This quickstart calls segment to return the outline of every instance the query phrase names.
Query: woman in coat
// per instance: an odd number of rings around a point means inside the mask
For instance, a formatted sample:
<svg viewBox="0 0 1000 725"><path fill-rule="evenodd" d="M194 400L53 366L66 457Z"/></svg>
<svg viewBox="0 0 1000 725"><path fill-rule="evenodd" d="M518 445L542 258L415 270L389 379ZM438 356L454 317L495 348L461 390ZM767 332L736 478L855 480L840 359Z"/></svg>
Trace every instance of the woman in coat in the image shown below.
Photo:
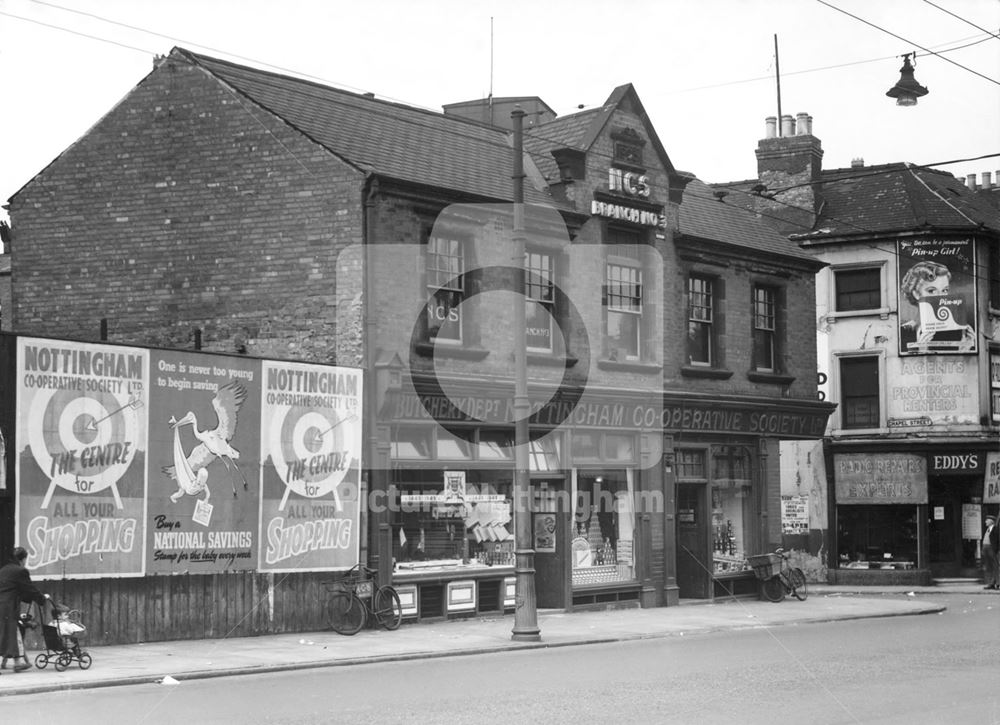
<svg viewBox="0 0 1000 725"><path fill-rule="evenodd" d="M14 671L19 672L29 668L22 636L18 626L21 602L36 602L41 605L46 598L33 584L25 564L27 553L23 547L15 547L11 562L0 568L0 655L5 666L8 659L14 659Z"/></svg>

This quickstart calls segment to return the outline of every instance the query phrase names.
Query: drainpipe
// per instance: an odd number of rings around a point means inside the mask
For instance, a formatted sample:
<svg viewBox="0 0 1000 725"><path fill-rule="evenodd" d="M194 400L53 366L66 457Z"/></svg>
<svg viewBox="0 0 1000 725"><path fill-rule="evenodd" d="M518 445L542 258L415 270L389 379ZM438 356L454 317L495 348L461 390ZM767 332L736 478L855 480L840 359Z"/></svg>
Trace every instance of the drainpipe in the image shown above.
<svg viewBox="0 0 1000 725"><path fill-rule="evenodd" d="M379 194L378 179L369 172L362 186L362 209L361 261L363 267L362 284L362 365L365 383L365 405L370 411L370 415L363 415L363 425L364 455L367 461L367 498L360 502L364 513L368 518L368 563L378 574L379 585L390 584L392 572L391 531L387 512L383 506L375 513L367 503L372 500L372 492L387 490L386 472L387 468L379 458L377 413L372 407L377 399L375 367L374 317L369 308L372 291L375 287L369 248L377 227L375 223L375 201ZM385 502L384 497L377 500Z"/></svg>

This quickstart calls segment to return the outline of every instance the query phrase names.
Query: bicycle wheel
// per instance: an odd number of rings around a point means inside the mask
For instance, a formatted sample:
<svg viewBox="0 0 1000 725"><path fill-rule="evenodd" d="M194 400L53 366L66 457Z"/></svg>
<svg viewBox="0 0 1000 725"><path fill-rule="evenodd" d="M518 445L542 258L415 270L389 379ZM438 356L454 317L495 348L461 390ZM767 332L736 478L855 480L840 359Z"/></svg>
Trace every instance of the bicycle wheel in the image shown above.
<svg viewBox="0 0 1000 725"><path fill-rule="evenodd" d="M800 601L805 601L808 595L806 577L800 568L793 568L788 571L788 579L791 584L793 596Z"/></svg>
<svg viewBox="0 0 1000 725"><path fill-rule="evenodd" d="M401 602L397 592L393 587L387 585L378 588L374 595L373 610L375 618L379 625L390 631L397 629L400 625L402 620L402 611Z"/></svg>
<svg viewBox="0 0 1000 725"><path fill-rule="evenodd" d="M343 635L353 635L360 631L365 622L366 614L363 602L354 594L342 591L336 591L331 594L326 606L326 619L333 631Z"/></svg>
<svg viewBox="0 0 1000 725"><path fill-rule="evenodd" d="M772 602L781 602L785 597L785 588L780 576L776 575L764 580L761 584L761 590L765 598Z"/></svg>

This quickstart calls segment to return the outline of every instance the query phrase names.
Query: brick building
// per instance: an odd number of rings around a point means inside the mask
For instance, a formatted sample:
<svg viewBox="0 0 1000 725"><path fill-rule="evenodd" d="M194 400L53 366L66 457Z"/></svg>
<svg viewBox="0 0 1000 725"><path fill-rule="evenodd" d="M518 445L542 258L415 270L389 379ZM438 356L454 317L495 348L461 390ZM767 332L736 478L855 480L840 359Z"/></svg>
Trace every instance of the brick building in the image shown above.
<svg viewBox="0 0 1000 725"><path fill-rule="evenodd" d="M978 189L972 176L966 183L945 172L901 162L867 167L859 158L848 168L822 169L822 147L807 113L783 118L780 135L774 118L768 119L766 136L758 142L758 179L715 186L745 200L827 266L818 274L816 287L817 345L823 396L840 405L829 421L824 446L790 442L786 449L794 482L788 493L809 500L812 549L825 555L831 581L925 583L934 578L977 577L983 516L996 513L1000 498L1000 345L1000 223L989 173Z"/></svg>
<svg viewBox="0 0 1000 725"><path fill-rule="evenodd" d="M457 616L512 607L512 517L525 509L512 498L512 304L526 304L531 429L530 478L538 603L547 607L676 604L679 598L757 591L743 559L779 541L777 440L818 438L833 406L817 401L813 307L814 276L821 264L751 214L720 201L704 183L675 169L631 85L616 88L602 106L561 118L533 98L456 102L438 114L175 49L113 109L10 199L14 333L94 341L173 348L363 368L365 375L365 460L362 558L393 578L411 617ZM526 280L523 289L509 270L514 230L510 102L530 111L524 137ZM203 636L181 602L157 635ZM286 584L247 570L234 575L269 597ZM271 632L315 625L278 613L258 626ZM300 593L318 594L320 576L304 572L292 580ZM109 625L109 640L149 637L141 622L126 632ZM108 575L107 590L128 586ZM64 582L80 592L94 583Z"/></svg>

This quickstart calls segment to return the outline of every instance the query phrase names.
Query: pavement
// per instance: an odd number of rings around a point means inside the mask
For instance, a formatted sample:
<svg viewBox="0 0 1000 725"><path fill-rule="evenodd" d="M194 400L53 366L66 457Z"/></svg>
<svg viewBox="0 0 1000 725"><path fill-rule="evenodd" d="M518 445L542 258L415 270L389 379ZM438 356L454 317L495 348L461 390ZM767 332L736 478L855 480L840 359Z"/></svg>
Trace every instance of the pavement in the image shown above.
<svg viewBox="0 0 1000 725"><path fill-rule="evenodd" d="M329 631L219 639L171 641L88 647L84 636L80 644L92 656L93 665L84 671L74 662L65 672L56 672L53 664L16 673L6 668L0 677L0 696L124 685L158 683L167 687L183 680L417 659L457 656L690 635L755 628L767 628L856 619L933 614L946 610L941 594L963 594L995 597L1000 608L1000 591L984 591L980 583L922 587L850 587L810 584L809 597L804 603L790 598L779 604L751 599L684 600L679 606L575 612L542 609L537 615L541 641L512 641L513 614L404 625L394 632L367 629L350 638Z"/></svg>

